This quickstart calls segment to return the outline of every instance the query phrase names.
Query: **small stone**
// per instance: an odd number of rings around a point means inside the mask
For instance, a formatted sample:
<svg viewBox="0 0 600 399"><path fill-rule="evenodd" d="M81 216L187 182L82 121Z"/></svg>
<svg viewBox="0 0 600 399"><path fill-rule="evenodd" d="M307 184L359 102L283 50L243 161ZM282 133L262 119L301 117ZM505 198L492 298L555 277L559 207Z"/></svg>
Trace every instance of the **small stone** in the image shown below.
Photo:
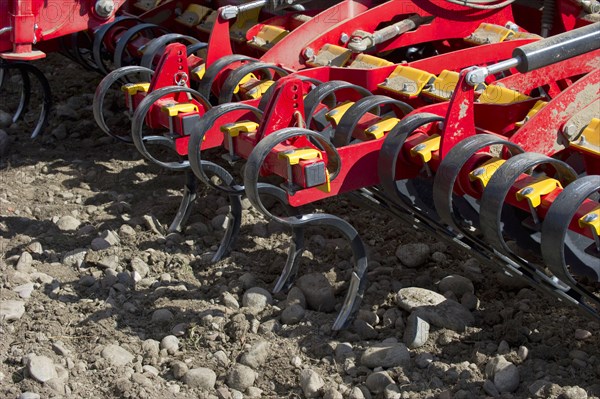
<svg viewBox="0 0 600 399"><path fill-rule="evenodd" d="M67 266L74 267L80 267L83 263L87 254L87 250L83 248L78 248L68 252L63 256L62 263Z"/></svg>
<svg viewBox="0 0 600 399"><path fill-rule="evenodd" d="M152 339L148 339L144 341L143 340L141 347L144 354L149 357L155 357L159 355L160 349L160 343L157 341Z"/></svg>
<svg viewBox="0 0 600 399"><path fill-rule="evenodd" d="M71 352L70 350L66 348L64 342L63 342L59 340L52 344L52 348L54 352L64 357L69 356Z"/></svg>
<svg viewBox="0 0 600 399"><path fill-rule="evenodd" d="M406 365L410 362L410 355L406 346L402 343L380 343L368 348L363 354L361 358L361 364L367 367L372 368L380 367L387 368Z"/></svg>
<svg viewBox="0 0 600 399"><path fill-rule="evenodd" d="M34 241L29 244L28 243L27 249L32 253L37 254L39 255L43 253L43 248L41 243L37 241Z"/></svg>
<svg viewBox="0 0 600 399"><path fill-rule="evenodd" d="M254 287L247 290L244 294L242 299L242 303L244 307L248 307L253 309L259 311L263 310L267 305L272 303L272 297L270 293L264 289L259 287Z"/></svg>
<svg viewBox="0 0 600 399"><path fill-rule="evenodd" d="M28 252L23 252L19 258L19 259L16 265L16 270L25 273L29 273L33 271L32 266L33 260L32 255Z"/></svg>
<svg viewBox="0 0 600 399"><path fill-rule="evenodd" d="M169 335L164 337L161 341L160 346L161 349L165 349L170 355L174 354L178 351L179 347L179 340L176 336L172 335Z"/></svg>
<svg viewBox="0 0 600 399"><path fill-rule="evenodd" d="M251 399L256 398L262 398L263 396L263 390L259 389L261 388L253 387L248 387L246 390L247 397Z"/></svg>
<svg viewBox="0 0 600 399"><path fill-rule="evenodd" d="M136 232L134 228L126 224L123 224L119 229L119 236L123 236L132 237L136 235Z"/></svg>
<svg viewBox="0 0 600 399"><path fill-rule="evenodd" d="M29 392L24 392L19 395L18 398L19 399L39 399L41 398L39 394L32 392L31 392L27 391Z"/></svg>
<svg viewBox="0 0 600 399"><path fill-rule="evenodd" d="M125 349L116 344L112 344L107 346L103 349L101 353L102 357L108 361L112 365L116 367L124 366L129 363L133 361L134 357L135 356Z"/></svg>
<svg viewBox="0 0 600 399"><path fill-rule="evenodd" d="M27 366L27 370L30 376L34 379L42 383L47 381L53 378L57 378L58 376L53 360L45 356L34 356L36 355L30 357Z"/></svg>
<svg viewBox="0 0 600 399"><path fill-rule="evenodd" d="M415 363L419 368L423 369L428 367L433 361L433 355L430 353L425 352L418 354L415 358Z"/></svg>
<svg viewBox="0 0 600 399"><path fill-rule="evenodd" d="M401 392L400 387L396 384L390 384L385 388L384 393L384 398L387 399L400 399L401 397Z"/></svg>
<svg viewBox="0 0 600 399"><path fill-rule="evenodd" d="M221 300L223 304L224 305L229 308L236 310L240 308L239 304L237 300L231 293L226 291L221 296Z"/></svg>
<svg viewBox="0 0 600 399"><path fill-rule="evenodd" d="M284 309L281 315L281 323L288 325L294 325L300 322L304 318L305 314L305 310L301 305L297 304L292 304Z"/></svg>
<svg viewBox="0 0 600 399"><path fill-rule="evenodd" d="M295 304L299 305L303 308L306 308L306 299L301 289L295 286L289 290L286 300L287 306L290 306Z"/></svg>
<svg viewBox="0 0 600 399"><path fill-rule="evenodd" d="M13 291L17 292L17 293L21 298L26 299L30 298L31 295L34 290L34 284L32 283L26 283L13 288Z"/></svg>
<svg viewBox="0 0 600 399"><path fill-rule="evenodd" d="M407 267L412 268L420 266L424 264L429 258L430 253L430 249L428 245L424 243L413 243L409 244L400 245L397 249L395 253L396 257Z"/></svg>
<svg viewBox="0 0 600 399"><path fill-rule="evenodd" d="M12 115L6 112L7 111L0 110L0 128L7 128L11 126L13 122L13 120Z"/></svg>
<svg viewBox="0 0 600 399"><path fill-rule="evenodd" d="M139 274L142 279L148 276L150 269L147 263L145 262L141 259L137 257L135 257L131 259L131 269Z"/></svg>
<svg viewBox="0 0 600 399"><path fill-rule="evenodd" d="M176 379L181 379L189 370L188 366L184 362L180 361L175 361L171 363L171 371Z"/></svg>
<svg viewBox="0 0 600 399"><path fill-rule="evenodd" d="M249 387L253 385L256 378L256 372L249 367L242 364L237 364L231 368L227 376L227 385L231 388L236 389L241 391L245 391Z"/></svg>
<svg viewBox="0 0 600 399"><path fill-rule="evenodd" d="M358 387L353 387L350 392L348 396L348 399L366 399L364 393L363 395L363 391Z"/></svg>
<svg viewBox="0 0 600 399"><path fill-rule="evenodd" d="M190 369L183 377L183 382L187 385L192 388L200 388L208 390L213 389L216 382L216 376L215 372L210 369L201 367L199 368Z"/></svg>
<svg viewBox="0 0 600 399"><path fill-rule="evenodd" d="M111 245L108 241L101 237L97 237L92 240L91 245L91 249L95 251L100 251L109 248Z"/></svg>
<svg viewBox="0 0 600 399"><path fill-rule="evenodd" d="M343 399L343 395L336 389L332 387L328 387L323 390L323 399Z"/></svg>
<svg viewBox="0 0 600 399"><path fill-rule="evenodd" d="M574 335L576 340L585 340L591 337L592 335L593 334L589 331L582 329L576 329Z"/></svg>
<svg viewBox="0 0 600 399"><path fill-rule="evenodd" d="M478 309L480 304L480 302L476 295L475 295L471 293L466 293L461 297L460 302L464 307L472 311Z"/></svg>
<svg viewBox="0 0 600 399"><path fill-rule="evenodd" d="M310 273L300 277L296 282L296 286L301 290L305 297L307 305L310 309L325 312L332 312L335 308L335 296L333 288L327 278L322 273Z"/></svg>
<svg viewBox="0 0 600 399"><path fill-rule="evenodd" d="M491 360L486 366L485 370L487 377L491 379L500 393L509 393L515 391L518 387L520 380L519 372L516 366L508 361L502 356L498 356Z"/></svg>
<svg viewBox="0 0 600 399"><path fill-rule="evenodd" d="M158 309L153 312L151 320L154 323L159 323L159 324L171 322L174 318L173 314L170 310L166 309Z"/></svg>
<svg viewBox="0 0 600 399"><path fill-rule="evenodd" d="M389 385L394 383L394 381L386 371L375 372L370 374L367 378L365 384L371 393L378 394L384 392L385 388Z"/></svg>
<svg viewBox="0 0 600 399"><path fill-rule="evenodd" d="M486 380L483 385L483 390L489 395L495 398L500 396L500 393L494 384L491 380Z"/></svg>
<svg viewBox="0 0 600 399"><path fill-rule="evenodd" d="M254 369L258 369L265 364L267 360L269 355L270 345L267 341L262 340L253 344L249 351L243 354L240 359L240 363L241 363Z"/></svg>
<svg viewBox="0 0 600 399"><path fill-rule="evenodd" d="M450 291L454 293L457 298L461 298L466 293L474 294L474 286L471 280L463 276L459 275L450 275L443 278L439 283L439 288L440 292L445 292Z"/></svg>
<svg viewBox="0 0 600 399"><path fill-rule="evenodd" d="M239 282L241 283L244 290L248 290L256 285L256 279L254 275L250 273L244 273L243 275L238 278Z"/></svg>
<svg viewBox="0 0 600 399"><path fill-rule="evenodd" d="M588 397L586 390L580 387L574 386L570 386L572 387L565 387L564 391L563 392L559 397L559 399L587 399Z"/></svg>
<svg viewBox="0 0 600 399"><path fill-rule="evenodd" d="M0 158L3 157L7 154L10 144L10 139L8 134L4 130L0 129ZM9 127L7 126L1 126L3 125L2 116L4 114L0 114L0 127Z"/></svg>
<svg viewBox="0 0 600 399"><path fill-rule="evenodd" d="M347 358L354 358L355 356L352 345L350 343L346 342L341 342L336 345L335 350L335 356L336 360L341 362Z"/></svg>
<svg viewBox="0 0 600 399"><path fill-rule="evenodd" d="M324 385L324 381L322 377L315 371L310 369L305 369L300 372L299 377L299 382L303 392L306 398L313 398L318 397L321 389Z"/></svg>
<svg viewBox="0 0 600 399"><path fill-rule="evenodd" d="M228 221L227 215L223 214L218 214L220 215L217 215L211 219L211 225L215 230L219 231L227 229Z"/></svg>
<svg viewBox="0 0 600 399"><path fill-rule="evenodd" d="M214 353L213 356L221 367L228 367L230 363L230 361L228 355L223 351L221 350Z"/></svg>
<svg viewBox="0 0 600 399"><path fill-rule="evenodd" d="M25 311L25 302L22 301L9 300L5 301L0 301L0 321L13 321L18 320L24 315Z"/></svg>
<svg viewBox="0 0 600 399"><path fill-rule="evenodd" d="M178 337L181 336L185 335L186 332L189 327L190 326L186 323L178 323L173 327L171 331L173 335L178 336Z"/></svg>
<svg viewBox="0 0 600 399"><path fill-rule="evenodd" d="M372 340L378 338L378 332L370 324L363 320L359 319L355 319L353 323L353 329L359 336L363 340Z"/></svg>
<svg viewBox="0 0 600 399"><path fill-rule="evenodd" d="M518 348L517 355L521 361L525 361L527 358L529 353L529 349L528 348L524 346L521 346Z"/></svg>
<svg viewBox="0 0 600 399"><path fill-rule="evenodd" d="M429 337L430 326L428 322L419 317L416 313L413 313L408 317L405 329L403 338L404 342L408 347L412 349L420 347L426 344Z"/></svg>
<svg viewBox="0 0 600 399"><path fill-rule="evenodd" d="M499 353L497 354L503 355L508 354L510 351L510 346L507 341L503 340L502 340L498 346L497 352Z"/></svg>
<svg viewBox="0 0 600 399"><path fill-rule="evenodd" d="M56 221L56 225L60 231L74 231L78 229L81 224L79 220L72 216L68 215L67 215L58 219L57 223Z"/></svg>

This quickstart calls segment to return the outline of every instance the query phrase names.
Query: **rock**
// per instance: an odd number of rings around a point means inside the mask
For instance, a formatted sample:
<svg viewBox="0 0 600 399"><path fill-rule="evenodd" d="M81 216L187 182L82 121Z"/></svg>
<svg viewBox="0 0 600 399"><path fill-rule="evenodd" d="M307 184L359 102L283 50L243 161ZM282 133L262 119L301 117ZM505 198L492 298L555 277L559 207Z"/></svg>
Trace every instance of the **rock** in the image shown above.
<svg viewBox="0 0 600 399"><path fill-rule="evenodd" d="M134 360L134 355L125 349L116 344L112 344L107 346L103 349L101 353L102 357L108 361L112 365L116 367L124 366Z"/></svg>
<svg viewBox="0 0 600 399"><path fill-rule="evenodd" d="M38 241L32 241L29 245L28 243L27 249L32 253L40 255L43 253L43 249L42 244Z"/></svg>
<svg viewBox="0 0 600 399"><path fill-rule="evenodd" d="M267 341L262 340L253 344L249 351L243 354L240 359L240 363L250 367L254 369L258 369L265 364L267 360L269 355L270 345Z"/></svg>
<svg viewBox="0 0 600 399"><path fill-rule="evenodd" d="M63 256L62 263L67 266L74 267L80 267L83 263L87 254L87 250L83 248L78 248L68 252Z"/></svg>
<svg viewBox="0 0 600 399"><path fill-rule="evenodd" d="M479 308L480 302L476 295L470 293L466 293L461 297L460 302L464 307L471 311L476 310Z"/></svg>
<svg viewBox="0 0 600 399"><path fill-rule="evenodd" d="M26 283L13 288L13 291L17 292L20 297L24 299L29 299L34 289L34 284L32 283Z"/></svg>
<svg viewBox="0 0 600 399"><path fill-rule="evenodd" d="M249 387L253 385L256 378L256 372L249 367L242 364L237 364L232 367L229 372L227 376L227 385L231 388L236 389L241 391L245 391Z"/></svg>
<svg viewBox="0 0 600 399"><path fill-rule="evenodd" d="M347 358L354 358L355 356L352 345L350 343L346 342L341 342L336 345L335 350L335 357L337 361L342 361Z"/></svg>
<svg viewBox="0 0 600 399"><path fill-rule="evenodd" d="M585 340L591 337L592 335L593 334L589 331L582 329L576 329L574 335L575 339L580 340Z"/></svg>
<svg viewBox="0 0 600 399"><path fill-rule="evenodd" d="M343 399L343 395L336 389L332 387L328 387L323 390L323 399Z"/></svg>
<svg viewBox="0 0 600 399"><path fill-rule="evenodd" d="M13 122L12 115L2 110L0 110L0 128L7 128L11 126Z"/></svg>
<svg viewBox="0 0 600 399"><path fill-rule="evenodd" d="M110 243L103 238L101 237L97 237L92 240L91 245L91 249L95 251L100 251L108 248L111 246Z"/></svg>
<svg viewBox="0 0 600 399"><path fill-rule="evenodd" d="M152 339L148 339L144 341L143 340L141 347L144 354L149 357L155 357L159 355L160 349L160 342L157 341Z"/></svg>
<svg viewBox="0 0 600 399"><path fill-rule="evenodd" d="M376 326L379 322L379 318L376 312L370 310L360 309L356 317L356 318L364 321L372 326Z"/></svg>
<svg viewBox="0 0 600 399"><path fill-rule="evenodd" d="M161 349L165 349L170 354L174 354L178 351L179 347L179 340L176 336L172 335L169 335L164 337L161 341L160 346Z"/></svg>
<svg viewBox="0 0 600 399"><path fill-rule="evenodd" d="M174 315L173 314L170 310L166 309L162 308L164 309L158 309L153 312L151 319L152 322L161 324L170 322L174 319Z"/></svg>
<svg viewBox="0 0 600 399"><path fill-rule="evenodd" d="M428 322L419 317L416 313L413 313L408 317L403 337L404 342L408 347L412 349L417 348L423 346L428 341L429 335L430 326Z"/></svg>
<svg viewBox="0 0 600 399"><path fill-rule="evenodd" d="M430 253L430 249L428 245L423 243L413 243L409 244L405 244L398 247L395 253L396 257L407 267L412 268L420 266L424 264L429 258Z"/></svg>
<svg viewBox="0 0 600 399"><path fill-rule="evenodd" d="M27 391L22 393L18 396L18 399L39 399L41 398L39 394L32 392Z"/></svg>
<svg viewBox="0 0 600 399"><path fill-rule="evenodd" d="M454 293L457 298L461 298L465 293L474 294L474 286L472 282L468 278L458 275L450 275L443 278L439 283L439 288L440 292L445 292L450 291Z"/></svg>
<svg viewBox="0 0 600 399"><path fill-rule="evenodd" d="M495 398L500 396L500 393L492 381L488 380L486 380L483 385L483 390L489 395Z"/></svg>
<svg viewBox="0 0 600 399"><path fill-rule="evenodd" d="M365 384L371 393L378 394L384 392L385 388L389 385L394 383L394 381L386 371L378 371L380 372L375 372L368 375Z"/></svg>
<svg viewBox="0 0 600 399"><path fill-rule="evenodd" d="M216 376L215 372L207 368L201 367L199 368L190 369L183 377L182 381L187 385L192 388L200 388L208 390L213 389L216 382Z"/></svg>
<svg viewBox="0 0 600 399"><path fill-rule="evenodd" d="M33 271L32 266L33 260L32 255L28 252L23 252L19 258L19 259L16 265L16 270L25 273L30 273Z"/></svg>
<svg viewBox="0 0 600 399"><path fill-rule="evenodd" d="M68 215L67 215L58 219L57 223L56 221L56 225L60 231L74 231L78 229L81 224L79 220L72 216Z"/></svg>
<svg viewBox="0 0 600 399"><path fill-rule="evenodd" d="M418 354L415 358L415 363L419 368L423 369L428 367L433 361L433 355L430 353L425 352Z"/></svg>
<svg viewBox="0 0 600 399"><path fill-rule="evenodd" d="M304 318L305 312L304 308L298 304L293 304L286 307L281 314L281 323L288 325L293 325L298 323Z"/></svg>
<svg viewBox="0 0 600 399"><path fill-rule="evenodd" d="M352 325L354 330L359 336L362 340L372 340L378 338L378 332L370 324L363 320L359 319L355 319Z"/></svg>
<svg viewBox="0 0 600 399"><path fill-rule="evenodd" d="M228 355L223 351L221 350L214 353L213 356L221 367L228 367L230 363L230 361Z"/></svg>
<svg viewBox="0 0 600 399"><path fill-rule="evenodd" d="M221 296L221 300L223 304L224 305L229 308L236 310L240 308L239 303L235 297L229 292L225 291Z"/></svg>
<svg viewBox="0 0 600 399"><path fill-rule="evenodd" d="M132 271L134 271L138 273L142 279L148 276L149 272L150 272L150 268L146 262L145 262L141 259L137 257L135 257L131 259L131 263L130 263Z"/></svg>
<svg viewBox="0 0 600 399"><path fill-rule="evenodd" d="M299 377L299 383L306 398L313 398L318 397L321 389L324 385L324 380L318 373L313 370L309 369L305 369L300 372Z"/></svg>
<svg viewBox="0 0 600 399"><path fill-rule="evenodd" d="M27 366L27 370L30 376L34 379L38 381L43 383L53 378L57 378L58 376L53 360L45 356L34 356L36 355L30 357Z"/></svg>
<svg viewBox="0 0 600 399"><path fill-rule="evenodd" d="M173 376L177 379L181 379L189 370L188 366L184 362L180 361L175 361L171 363L171 370L173 374Z"/></svg>
<svg viewBox="0 0 600 399"><path fill-rule="evenodd" d="M361 364L367 367L372 368L380 367L387 368L406 365L410 362L410 355L406 346L402 343L380 343L368 348L361 357Z"/></svg>
<svg viewBox="0 0 600 399"><path fill-rule="evenodd" d="M507 341L503 340L502 340L498 346L497 352L499 353L497 354L503 355L508 354L510 351L510 346Z"/></svg>
<svg viewBox="0 0 600 399"><path fill-rule="evenodd" d="M390 384L385 388L384 393L384 395L385 399L400 399L401 397L401 392L400 387L396 384Z"/></svg>
<svg viewBox="0 0 600 399"><path fill-rule="evenodd" d="M119 229L119 236L124 237L132 237L136 235L136 232L134 228L126 224L123 224Z"/></svg>
<svg viewBox="0 0 600 399"><path fill-rule="evenodd" d="M250 273L244 273L243 275L239 277L239 281L242 285L243 290L248 290L256 285L256 279L254 275Z"/></svg>
<svg viewBox="0 0 600 399"><path fill-rule="evenodd" d="M352 388L348 396L348 399L366 399L364 393L363 395L363 391L358 387L353 387L355 388Z"/></svg>
<svg viewBox="0 0 600 399"><path fill-rule="evenodd" d="M21 301L11 300L5 301L0 301L0 321L13 321L18 320L24 315L25 311L25 302Z"/></svg>
<svg viewBox="0 0 600 399"><path fill-rule="evenodd" d="M171 330L172 334L176 336L181 336L185 335L186 332L189 327L188 323L177 323Z"/></svg>
<svg viewBox="0 0 600 399"><path fill-rule="evenodd" d="M244 294L242 299L242 303L244 307L248 307L253 309L259 311L263 310L267 305L272 303L272 297L270 293L264 289L259 287L254 287L247 290Z"/></svg>
<svg viewBox="0 0 600 399"><path fill-rule="evenodd" d="M521 346L518 348L517 355L521 361L525 361L527 358L529 353L529 349L528 348L524 346Z"/></svg>
<svg viewBox="0 0 600 399"><path fill-rule="evenodd" d="M571 386L573 387L565 387L564 391L559 397L559 399L587 399L588 395L585 389L575 386Z"/></svg>
<svg viewBox="0 0 600 399"><path fill-rule="evenodd" d="M218 214L220 215L217 215L211 219L211 225L214 229L218 231L225 230L228 224L228 220L227 216L223 214Z"/></svg>
<svg viewBox="0 0 600 399"><path fill-rule="evenodd" d="M310 273L300 277L296 282L296 286L302 291L306 299L307 306L311 309L324 312L332 312L335 308L335 296L333 288L327 278L320 273Z"/></svg>
<svg viewBox="0 0 600 399"><path fill-rule="evenodd" d="M399 290L396 296L396 302L402 309L413 312L416 312L419 317L432 324L438 327L445 328L461 332L465 330L466 327L474 324L474 316L464 306L454 301L446 299L444 296L430 290L416 287L407 287Z"/></svg>
<svg viewBox="0 0 600 399"><path fill-rule="evenodd" d="M303 308L306 308L306 299L301 289L295 286L289 290L286 300L287 306L290 306L295 304L299 305Z"/></svg>
<svg viewBox="0 0 600 399"><path fill-rule="evenodd" d="M545 389L551 385L550 381L544 380L537 380L533 382L533 383L529 385L528 390L534 397L540 397L544 396Z"/></svg>
<svg viewBox="0 0 600 399"><path fill-rule="evenodd" d="M509 393L514 391L518 388L520 381L519 371L515 365L509 362L502 356L498 356L487 363L485 370L486 376L491 379L500 393Z"/></svg>

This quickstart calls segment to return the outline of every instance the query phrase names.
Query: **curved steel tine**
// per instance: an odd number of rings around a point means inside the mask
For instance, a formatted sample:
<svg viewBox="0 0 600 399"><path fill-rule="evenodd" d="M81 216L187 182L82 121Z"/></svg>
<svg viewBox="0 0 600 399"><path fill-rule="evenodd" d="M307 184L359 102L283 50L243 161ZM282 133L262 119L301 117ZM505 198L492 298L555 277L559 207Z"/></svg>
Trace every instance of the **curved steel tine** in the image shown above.
<svg viewBox="0 0 600 399"><path fill-rule="evenodd" d="M21 80L22 84L21 91L21 95L17 109L13 115L12 123L16 123L21 117L28 107L31 95L31 82L28 73L20 63L16 63L12 65L18 70L21 75Z"/></svg>
<svg viewBox="0 0 600 399"><path fill-rule="evenodd" d="M181 232L183 226L186 222L191 214L192 206L197 197L197 180L191 171L187 170L185 171L186 179L186 183L184 187L182 199L176 215L169 227L167 232Z"/></svg>
<svg viewBox="0 0 600 399"><path fill-rule="evenodd" d="M306 214L298 216L286 217L275 216L265 207L260 198L258 184L259 172L270 151L281 142L296 137L305 136L316 141L325 150L332 161L337 157L338 161L331 162L337 168L331 175L331 180L335 179L340 167L339 156L332 145L318 133L310 130L299 128L285 128L268 135L258 142L248 158L244 175L245 190L249 200L256 208L268 218L291 227L302 227L310 224L325 225L339 231L344 237L350 241L354 260L353 272L348 291L344 300L342 308L335 321L332 328L336 331L347 326L360 305L366 286L366 271L368 265L365 246L357 231L346 221L336 216L328 214Z"/></svg>
<svg viewBox="0 0 600 399"><path fill-rule="evenodd" d="M257 62L258 60L254 58L242 55L235 54L222 57L206 68L204 75L198 86L198 92L206 98L210 99L212 87L219 73L228 66L236 62Z"/></svg>
<svg viewBox="0 0 600 399"><path fill-rule="evenodd" d="M169 138L164 136L158 135L154 135L152 136L144 136L141 140L145 143L147 143L161 145L170 149L175 150L175 145L173 141Z"/></svg>
<svg viewBox="0 0 600 399"><path fill-rule="evenodd" d="M305 123L307 127L310 127L317 107L322 102L327 99L331 99L329 106L334 107L336 102L334 93L339 90L346 89L350 89L356 92L363 97L372 96L371 92L363 87L345 81L333 80L334 81L329 81L317 86L307 94L304 100L304 103L306 119Z"/></svg>
<svg viewBox="0 0 600 399"><path fill-rule="evenodd" d="M558 173L559 178L563 179L568 182L573 181L577 178L575 171L568 165L560 160L554 159L542 154L526 152L521 154L515 155L504 162L491 177L483 192L480 203L480 218L481 230L487 242L498 251L510 256L517 256L508 246L504 239L504 235L503 220L502 216L504 203L510 189L522 174L540 165L545 164L552 165Z"/></svg>
<svg viewBox="0 0 600 399"><path fill-rule="evenodd" d="M126 31L117 41L115 48L113 61L116 68L119 68L126 65L123 65L124 58L128 43L137 35L144 31L149 31L156 30L161 32L164 34L168 33L167 29L158 25L149 23L145 23L136 25Z"/></svg>
<svg viewBox="0 0 600 399"><path fill-rule="evenodd" d="M198 44L199 40L193 37L177 33L170 33L158 37L152 40L146 45L144 49L144 53L139 64L140 66L152 69L154 68L153 61L155 59L156 55L163 51L167 44L177 41L181 40L186 41L191 45Z"/></svg>
<svg viewBox="0 0 600 399"><path fill-rule="evenodd" d="M238 86L240 81L248 74L258 71L263 71L267 73L267 80L272 78L270 71L272 71L279 75L280 77L288 75L288 72L284 69L276 65L262 62L253 62L248 64L243 65L232 71L230 75L225 80L219 92L218 103L221 104L232 102L235 90Z"/></svg>
<svg viewBox="0 0 600 399"><path fill-rule="evenodd" d="M105 76L97 87L94 95L92 108L95 121L102 131L108 135L121 141L128 143L133 143L131 137L125 135L121 136L112 133L105 121L103 111L104 102L106 95L111 87L125 76L140 73L147 73L151 76L154 72L150 69L138 66L129 66L117 69Z"/></svg>
<svg viewBox="0 0 600 399"><path fill-rule="evenodd" d="M106 74L110 72L108 66L104 63L103 54L103 42L106 35L110 30L112 28L116 25L123 22L129 21L140 20L136 17L128 16L121 16L116 18L113 22L101 26L94 34L94 39L92 47L92 53L94 61L101 73Z"/></svg>
<svg viewBox="0 0 600 399"><path fill-rule="evenodd" d="M167 95L177 93L188 93L207 110L211 108L207 100L199 93L191 88L180 86L168 86L156 90L147 94L137 107L132 118L132 138L135 145L138 150L145 158L161 167L172 170L180 170L188 168L190 164L188 160L181 162L164 162L157 159L149 152L145 145L146 142L158 142L163 141L169 143L169 147L175 149L175 143L173 139L163 136L149 136L150 138L143 136L143 128L146 116L152 105L161 98Z"/></svg>
<svg viewBox="0 0 600 399"><path fill-rule="evenodd" d="M589 277L593 281L600 282L600 252L592 250L588 253L585 249L575 247L576 242L569 237L569 225L577 210L586 199L600 190L600 176L593 175L579 178L565 187L563 191L556 197L545 216L542 226L541 249L543 258L553 274L578 291L582 289L574 278L569 270L572 270L575 274ZM600 299L596 298L593 300L600 304ZM585 290L587 296L592 295Z"/></svg>

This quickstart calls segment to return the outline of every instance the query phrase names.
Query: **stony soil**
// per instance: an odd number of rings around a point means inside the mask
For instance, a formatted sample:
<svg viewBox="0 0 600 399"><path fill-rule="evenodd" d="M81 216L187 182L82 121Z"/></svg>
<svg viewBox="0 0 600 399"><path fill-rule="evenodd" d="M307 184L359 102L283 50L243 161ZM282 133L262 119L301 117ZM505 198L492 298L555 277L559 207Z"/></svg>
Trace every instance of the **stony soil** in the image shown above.
<svg viewBox="0 0 600 399"><path fill-rule="evenodd" d="M100 78L57 55L39 63L51 82L56 102L51 124L43 137L31 142L20 125L4 126L9 138L0 168L0 398L301 398L424 398L525 397L582 399L600 397L600 325L531 288L515 282L464 254L383 214L358 207L345 197L320 203L324 211L342 216L356 227L370 248L369 284L358 319L347 329L336 334L330 330L347 288L352 266L349 246L339 235L326 229L312 229L295 289L274 295L269 294L285 261L290 234L250 209L245 210L241 237L231 255L214 265L207 262L220 237L223 215L228 211L226 199L202 187L194 213L181 235L164 233L176 211L184 176L165 172L143 161L135 149L103 136L93 121L90 99Z"/></svg>

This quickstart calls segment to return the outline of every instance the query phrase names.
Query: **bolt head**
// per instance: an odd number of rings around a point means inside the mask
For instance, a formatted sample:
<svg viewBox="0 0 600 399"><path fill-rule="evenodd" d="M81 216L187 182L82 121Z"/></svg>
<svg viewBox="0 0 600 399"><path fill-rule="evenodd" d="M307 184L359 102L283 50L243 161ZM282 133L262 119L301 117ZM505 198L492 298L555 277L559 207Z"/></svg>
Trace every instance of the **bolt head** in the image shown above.
<svg viewBox="0 0 600 399"><path fill-rule="evenodd" d="M99 17L104 18L108 18L111 16L115 9L115 5L113 0L97 0L94 8L95 12Z"/></svg>
<svg viewBox="0 0 600 399"><path fill-rule="evenodd" d="M348 43L348 42L350 39L348 34L344 32L344 33L341 34L340 38L340 42L344 44Z"/></svg>
<svg viewBox="0 0 600 399"><path fill-rule="evenodd" d="M313 58L315 53L313 49L309 47L308 47L304 49L303 53L306 58L309 59Z"/></svg>

